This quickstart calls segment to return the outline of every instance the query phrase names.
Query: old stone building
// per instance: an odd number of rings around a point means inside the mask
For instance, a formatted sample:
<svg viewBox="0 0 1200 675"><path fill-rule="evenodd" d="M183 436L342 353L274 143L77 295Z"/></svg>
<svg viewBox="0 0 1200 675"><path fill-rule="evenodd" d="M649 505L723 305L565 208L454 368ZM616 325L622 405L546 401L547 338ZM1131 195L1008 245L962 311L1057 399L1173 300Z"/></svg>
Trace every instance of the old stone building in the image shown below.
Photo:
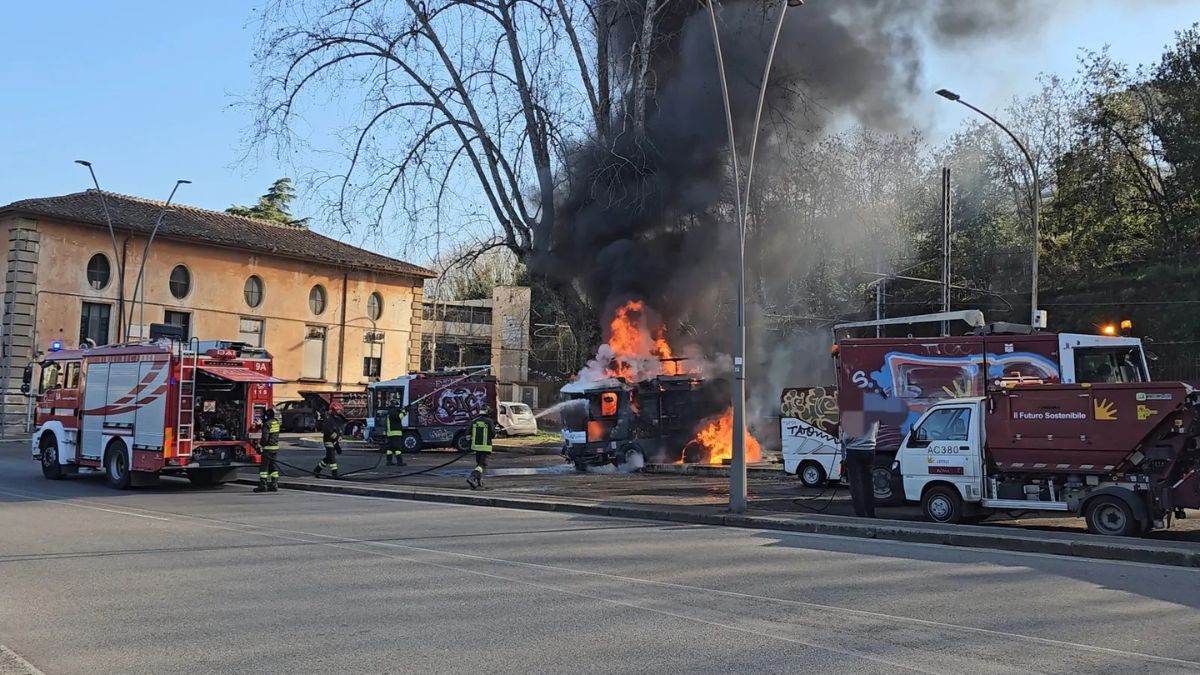
<svg viewBox="0 0 1200 675"><path fill-rule="evenodd" d="M110 236L99 193L90 190L62 196L22 200L0 208L0 227L6 243L0 371L5 390L4 425L23 425L26 403L19 390L23 366L56 341L71 349L89 340L97 345L139 339L153 323L177 324L185 335L203 340L238 340L266 348L275 358L275 375L289 381L276 390L276 401L297 397L298 390L357 388L374 379L389 379L419 368L423 280L434 276L430 270L336 241L301 226L276 223L174 204L165 213L161 202L105 192L116 238ZM143 293L133 297L147 239L161 216L161 224L144 263Z"/></svg>

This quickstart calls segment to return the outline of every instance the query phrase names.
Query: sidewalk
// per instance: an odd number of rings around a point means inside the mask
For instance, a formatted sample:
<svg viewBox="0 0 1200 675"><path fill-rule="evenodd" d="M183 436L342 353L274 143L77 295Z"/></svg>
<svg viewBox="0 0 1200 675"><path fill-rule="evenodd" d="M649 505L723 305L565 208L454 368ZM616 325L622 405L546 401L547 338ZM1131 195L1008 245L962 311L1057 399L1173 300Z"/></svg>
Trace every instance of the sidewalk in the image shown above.
<svg viewBox="0 0 1200 675"><path fill-rule="evenodd" d="M740 527L854 537L1094 558L1200 568L1200 546L1185 543L1103 537L1093 535L974 525L946 525L816 514L792 514L755 510L739 515L731 514L716 506L642 504L573 497L568 498L523 494L490 489L476 492L408 484L403 485L287 477L280 480L281 488L341 494L494 507L575 513L705 525ZM243 478L239 483L254 484L255 479Z"/></svg>

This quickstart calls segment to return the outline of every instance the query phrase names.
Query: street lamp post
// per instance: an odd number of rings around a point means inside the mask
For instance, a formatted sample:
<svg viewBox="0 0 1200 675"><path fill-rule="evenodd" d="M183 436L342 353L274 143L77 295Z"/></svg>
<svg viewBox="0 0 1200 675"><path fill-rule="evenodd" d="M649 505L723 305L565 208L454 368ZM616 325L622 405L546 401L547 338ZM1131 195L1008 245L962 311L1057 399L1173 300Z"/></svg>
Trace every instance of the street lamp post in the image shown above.
<svg viewBox="0 0 1200 675"><path fill-rule="evenodd" d="M145 311L144 292L142 285L147 257L158 230L165 216L175 211L169 208L175 194L181 184L191 184L191 180L178 179L167 200L162 207L145 245L133 294L133 302L137 304L139 291L141 295L141 312L140 317L139 340L146 340L144 309ZM131 305L129 320L126 324L125 341L129 341L133 316L134 305Z"/></svg>
<svg viewBox="0 0 1200 675"><path fill-rule="evenodd" d="M1038 306L1039 231L1039 209L1041 196L1038 170L1030 152L1021 140L1010 130L990 114L963 100L958 94L946 89L940 89L936 93L947 100L959 103L981 115L1005 132L1019 148L1028 164L1032 178L1032 234L1031 271L1031 326L1041 327Z"/></svg>
<svg viewBox="0 0 1200 675"><path fill-rule="evenodd" d="M729 510L734 513L745 512L747 504L747 473L745 447L746 426L745 347L746 330L745 319L745 251L746 209L749 199L759 129L769 75L787 8L803 4L803 0L785 0L781 3L771 43L768 50L751 135L750 150L744 184L741 178L729 93L713 0L709 0L707 4L717 60L719 79L726 118L728 138L735 189L735 213L738 229L738 276L736 298L736 330L733 359L734 377L732 397L733 421L732 456L730 470Z"/></svg>

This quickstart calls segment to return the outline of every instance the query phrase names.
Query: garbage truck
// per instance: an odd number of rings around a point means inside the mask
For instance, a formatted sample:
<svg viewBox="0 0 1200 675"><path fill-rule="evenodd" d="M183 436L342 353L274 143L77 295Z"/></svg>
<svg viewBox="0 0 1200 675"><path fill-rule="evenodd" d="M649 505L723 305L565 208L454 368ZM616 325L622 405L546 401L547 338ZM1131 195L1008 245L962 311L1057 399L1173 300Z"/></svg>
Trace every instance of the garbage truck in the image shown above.
<svg viewBox="0 0 1200 675"><path fill-rule="evenodd" d="M1085 517L1089 532L1113 536L1135 536L1170 527L1174 518L1184 517L1186 509L1200 509L1200 394L1183 382L1060 385L1012 384L980 396L939 401L927 409L902 441L894 465L903 482L904 499L920 503L926 519L937 523L975 522L997 511L1067 512Z"/></svg>
<svg viewBox="0 0 1200 675"><path fill-rule="evenodd" d="M1036 331L1028 325L986 322L979 310L958 311L835 325L832 353L837 382L826 386L784 389L781 401L781 437L785 472L798 476L807 487L839 479L842 438L862 436L873 425L878 424L876 464L872 475L876 501L883 505L903 502L898 478L890 469L897 450L915 422L929 407L944 399L983 395L1008 383L1101 383L1146 382L1150 379L1141 340L1136 337ZM914 330L928 324L949 324L965 334L930 337L860 337L863 329L902 325Z"/></svg>

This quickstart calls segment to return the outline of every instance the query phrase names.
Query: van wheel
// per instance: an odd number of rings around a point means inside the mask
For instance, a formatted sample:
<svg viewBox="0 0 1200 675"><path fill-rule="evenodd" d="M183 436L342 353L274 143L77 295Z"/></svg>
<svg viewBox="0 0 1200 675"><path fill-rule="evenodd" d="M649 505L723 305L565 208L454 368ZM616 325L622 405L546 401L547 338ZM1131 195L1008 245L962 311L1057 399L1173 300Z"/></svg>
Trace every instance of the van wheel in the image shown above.
<svg viewBox="0 0 1200 675"><path fill-rule="evenodd" d="M106 480L113 489L126 490L131 487L132 477L131 469L129 465L129 458L124 443L120 441L114 441L110 443L105 459Z"/></svg>
<svg viewBox="0 0 1200 675"><path fill-rule="evenodd" d="M963 521L963 502L956 489L948 486L940 485L929 488L922 496L922 507L926 520L937 523L958 523Z"/></svg>
<svg viewBox="0 0 1200 675"><path fill-rule="evenodd" d="M1132 509L1123 499L1110 495L1100 495L1088 501L1085 514L1087 528L1091 533L1109 536L1133 536L1141 533L1142 528Z"/></svg>
<svg viewBox="0 0 1200 675"><path fill-rule="evenodd" d="M40 462L44 478L51 480L59 480L64 478L65 474L59 462L59 457L57 441L53 434L49 434L44 436L41 442L41 455Z"/></svg>
<svg viewBox="0 0 1200 675"><path fill-rule="evenodd" d="M467 431L460 431L455 436L453 440L453 445L456 450L463 453L469 452L471 448L471 439Z"/></svg>
<svg viewBox="0 0 1200 675"><path fill-rule="evenodd" d="M404 451L412 453L420 451L422 447L422 440L419 434L414 431L405 431L402 437L402 447Z"/></svg>
<svg viewBox="0 0 1200 675"><path fill-rule="evenodd" d="M826 473L821 465L812 461L806 461L801 463L797 472L800 481L805 487L814 488L822 486L827 481Z"/></svg>

